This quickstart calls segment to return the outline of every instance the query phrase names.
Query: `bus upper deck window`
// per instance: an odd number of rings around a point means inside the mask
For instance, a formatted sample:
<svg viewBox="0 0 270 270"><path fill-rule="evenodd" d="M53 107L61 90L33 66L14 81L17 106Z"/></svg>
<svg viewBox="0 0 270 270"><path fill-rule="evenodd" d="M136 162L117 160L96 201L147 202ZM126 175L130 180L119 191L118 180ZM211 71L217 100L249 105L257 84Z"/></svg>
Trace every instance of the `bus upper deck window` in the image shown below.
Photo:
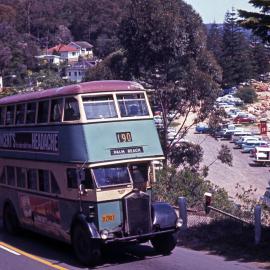
<svg viewBox="0 0 270 270"><path fill-rule="evenodd" d="M144 95L145 94L139 93L135 94L125 94L117 95L117 98L121 114L121 117L125 117L144 116L148 116L149 114L146 101Z"/></svg>
<svg viewBox="0 0 270 270"><path fill-rule="evenodd" d="M15 110L14 106L7 106L6 117L6 125L13 125L14 123L14 108Z"/></svg>
<svg viewBox="0 0 270 270"><path fill-rule="evenodd" d="M7 108L3 107L0 107L0 125L4 125L5 121L5 109Z"/></svg>
<svg viewBox="0 0 270 270"><path fill-rule="evenodd" d="M114 100L112 95L107 95L105 96L97 96L83 97L83 103L86 116L88 120L94 119L113 118L117 117L117 113L115 107Z"/></svg>
<svg viewBox="0 0 270 270"><path fill-rule="evenodd" d="M37 122L40 123L47 123L48 121L49 104L49 101L40 101L38 107L38 115Z"/></svg>
<svg viewBox="0 0 270 270"><path fill-rule="evenodd" d="M66 98L65 101L64 119L64 121L68 121L79 120L80 118L80 113L79 109L78 102L76 99L71 97L72 98Z"/></svg>
<svg viewBox="0 0 270 270"><path fill-rule="evenodd" d="M19 124L24 124L25 112L25 104L20 104L16 106L16 117L15 121L16 125Z"/></svg>
<svg viewBox="0 0 270 270"><path fill-rule="evenodd" d="M33 124L35 123L36 111L36 103L34 102L30 102L32 103L28 103L27 106L26 119L26 123L29 124Z"/></svg>
<svg viewBox="0 0 270 270"><path fill-rule="evenodd" d="M63 101L62 99L55 99L51 101L50 119L50 122L61 122L62 118Z"/></svg>

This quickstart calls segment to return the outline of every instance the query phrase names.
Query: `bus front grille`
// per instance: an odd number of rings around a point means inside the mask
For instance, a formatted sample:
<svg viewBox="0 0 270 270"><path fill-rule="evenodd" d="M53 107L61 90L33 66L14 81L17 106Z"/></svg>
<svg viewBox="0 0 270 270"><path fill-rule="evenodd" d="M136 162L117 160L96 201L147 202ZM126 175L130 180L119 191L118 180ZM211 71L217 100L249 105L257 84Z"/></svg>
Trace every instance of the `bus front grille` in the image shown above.
<svg viewBox="0 0 270 270"><path fill-rule="evenodd" d="M151 228L151 223L150 202L150 198L148 194L141 192L135 192L125 198L125 211L126 213L125 230L128 235L139 235L147 233L149 233Z"/></svg>

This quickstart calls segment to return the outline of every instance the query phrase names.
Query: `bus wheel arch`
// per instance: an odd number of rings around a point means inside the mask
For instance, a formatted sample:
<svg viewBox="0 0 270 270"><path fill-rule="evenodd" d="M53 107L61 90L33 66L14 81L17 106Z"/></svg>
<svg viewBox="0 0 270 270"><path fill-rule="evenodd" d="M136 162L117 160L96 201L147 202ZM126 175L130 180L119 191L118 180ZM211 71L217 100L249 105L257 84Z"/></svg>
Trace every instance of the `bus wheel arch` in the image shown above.
<svg viewBox="0 0 270 270"><path fill-rule="evenodd" d="M6 231L10 234L16 235L20 230L20 223L15 209L11 201L7 200L4 204L3 211L3 225Z"/></svg>
<svg viewBox="0 0 270 270"><path fill-rule="evenodd" d="M94 265L98 263L100 259L101 255L101 244L100 239L96 238L95 237L91 231L91 224L88 223L84 217L79 218L78 216L72 223L71 230L71 243L75 254L78 260L84 265Z"/></svg>

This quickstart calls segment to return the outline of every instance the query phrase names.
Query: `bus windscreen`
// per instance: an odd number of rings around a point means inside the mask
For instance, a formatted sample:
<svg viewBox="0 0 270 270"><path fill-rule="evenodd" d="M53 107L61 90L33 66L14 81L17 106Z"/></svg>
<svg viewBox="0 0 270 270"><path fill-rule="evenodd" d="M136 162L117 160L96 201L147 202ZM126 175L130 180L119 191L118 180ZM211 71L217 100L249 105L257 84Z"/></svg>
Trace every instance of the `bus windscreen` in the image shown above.
<svg viewBox="0 0 270 270"><path fill-rule="evenodd" d="M98 187L103 187L116 185L129 184L131 183L131 181L127 166L119 166L115 167L105 167L97 168L93 169L93 171Z"/></svg>

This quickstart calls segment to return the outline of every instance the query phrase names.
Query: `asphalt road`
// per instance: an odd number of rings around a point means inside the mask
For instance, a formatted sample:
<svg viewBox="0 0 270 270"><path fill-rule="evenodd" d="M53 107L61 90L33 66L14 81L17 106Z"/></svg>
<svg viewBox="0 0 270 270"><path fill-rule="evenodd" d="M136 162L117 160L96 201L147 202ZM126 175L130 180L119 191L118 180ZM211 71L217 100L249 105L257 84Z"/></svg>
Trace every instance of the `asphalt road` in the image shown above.
<svg viewBox="0 0 270 270"><path fill-rule="evenodd" d="M233 166L229 167L228 165L222 164L218 159L214 164L210 166L209 170L209 174L207 179L214 183L226 189L233 198L235 194L240 190L235 188L237 183L238 183L247 190L250 185L256 190L254 196L257 198L262 195L263 195L270 179L269 167L255 166L253 162L251 157L247 154L241 153L240 149L234 149L235 145L229 141L220 139L216 140L210 136L206 134L196 134L193 129L188 133L187 139L193 142L201 145L204 151L203 164L208 165L216 159L219 150L222 144L228 145L232 151L233 157Z"/></svg>
<svg viewBox="0 0 270 270"><path fill-rule="evenodd" d="M135 270L162 270L166 269L175 270L210 270L214 269L223 270L255 270L260 268L252 263L245 263L234 261L230 261L218 256L211 255L201 252L178 247L174 250L172 254L168 256L162 256L156 253L150 245L139 245L128 247L117 247L111 248L106 251L107 256L101 263L93 269L120 270L124 269ZM87 269L77 263L73 256L70 246L29 232L24 232L21 236L15 237L7 235L0 227L0 270L40 270L57 269L64 270Z"/></svg>

